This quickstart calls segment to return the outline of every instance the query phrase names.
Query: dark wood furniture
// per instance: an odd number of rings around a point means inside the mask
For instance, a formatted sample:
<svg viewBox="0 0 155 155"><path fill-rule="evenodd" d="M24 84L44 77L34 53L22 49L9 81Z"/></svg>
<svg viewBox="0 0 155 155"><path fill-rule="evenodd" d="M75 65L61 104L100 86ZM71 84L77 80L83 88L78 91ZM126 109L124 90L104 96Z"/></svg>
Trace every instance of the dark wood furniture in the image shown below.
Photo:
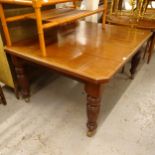
<svg viewBox="0 0 155 155"><path fill-rule="evenodd" d="M7 103L5 97L3 93L3 91L0 85L0 104L6 105Z"/></svg>
<svg viewBox="0 0 155 155"><path fill-rule="evenodd" d="M48 43L47 50L47 57L42 56L37 40L29 40L21 41L16 43L11 47L5 47L5 51L12 56L12 58L15 68L20 86L24 97L29 97L30 94L29 83L23 67L22 60L26 60L46 67L57 72L80 81L84 83L84 88L87 95L87 110L88 120L87 124L88 130L88 136L92 136L94 134L97 127L97 119L99 114L101 97L101 85L107 83L122 66L133 57L132 62L131 70L132 78L134 74L139 60L139 51L142 45L152 36L151 32L146 30L134 29L127 27L118 26L110 25L106 25L106 30L102 29L102 24L88 23L84 22L80 22L73 26L66 26L60 27L57 31L57 39L51 45L49 40L53 37L46 38Z"/></svg>
<svg viewBox="0 0 155 155"><path fill-rule="evenodd" d="M148 52L148 59L147 61L148 65L151 59L154 48L155 44L155 28L153 31L152 29L153 34L151 38L148 40L145 52L143 57L144 59L146 55Z"/></svg>

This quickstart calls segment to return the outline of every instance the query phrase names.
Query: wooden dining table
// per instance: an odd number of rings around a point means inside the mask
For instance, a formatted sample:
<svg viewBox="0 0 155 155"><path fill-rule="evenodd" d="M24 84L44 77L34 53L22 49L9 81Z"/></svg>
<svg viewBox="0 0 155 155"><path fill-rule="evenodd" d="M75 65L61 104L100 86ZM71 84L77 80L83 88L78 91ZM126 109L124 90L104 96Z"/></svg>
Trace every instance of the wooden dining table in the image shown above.
<svg viewBox="0 0 155 155"><path fill-rule="evenodd" d="M29 61L48 68L66 76L70 77L79 81L84 84L84 89L86 93L87 97L87 114L88 118L87 125L88 129L87 136L93 136L97 128L97 121L100 109L101 95L101 86L107 83L118 71L127 62L131 60L131 67L130 71L132 76L134 75L140 58L139 56L139 52L144 43L148 41L152 34L150 31L120 26L110 25L106 25L106 29L102 29L102 24L92 23L81 21L72 26L66 25L57 28L56 33L55 40L53 36L47 36L46 39L47 56L42 56L37 39L24 40L13 44L13 46L9 47L5 46L5 52L10 55L11 55L17 76L18 81L24 98L28 98L30 95L29 81L27 79L23 65L23 60Z"/></svg>

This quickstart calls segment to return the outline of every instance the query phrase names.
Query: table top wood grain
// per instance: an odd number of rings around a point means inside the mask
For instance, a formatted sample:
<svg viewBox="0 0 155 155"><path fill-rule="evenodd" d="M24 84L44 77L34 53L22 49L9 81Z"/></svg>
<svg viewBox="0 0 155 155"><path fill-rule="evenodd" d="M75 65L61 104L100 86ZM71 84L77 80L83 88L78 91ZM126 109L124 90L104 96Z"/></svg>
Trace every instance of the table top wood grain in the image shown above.
<svg viewBox="0 0 155 155"><path fill-rule="evenodd" d="M5 47L6 52L24 59L43 65L55 70L74 77L79 78L86 81L90 81L96 83L100 83L108 81L118 70L122 66L130 59L145 42L149 39L152 34L150 31L119 26L113 25L106 25L106 30L102 29L102 24L90 23L85 22L81 21L75 26L70 27L67 25L62 28L59 27L56 33L56 40L51 43L50 39L54 37L54 36L47 37L46 44L47 42L47 56L45 57L42 56L37 40L29 40L21 41L16 43L11 47Z"/></svg>

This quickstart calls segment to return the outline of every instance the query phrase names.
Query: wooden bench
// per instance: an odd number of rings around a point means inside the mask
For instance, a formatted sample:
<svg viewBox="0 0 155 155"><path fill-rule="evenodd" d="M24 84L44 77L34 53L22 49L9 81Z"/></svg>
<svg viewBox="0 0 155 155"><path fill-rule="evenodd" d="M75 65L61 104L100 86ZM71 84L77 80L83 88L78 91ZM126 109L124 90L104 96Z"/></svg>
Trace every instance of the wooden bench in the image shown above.
<svg viewBox="0 0 155 155"><path fill-rule="evenodd" d="M101 92L100 94L101 85L107 83L124 64L132 58L131 74L134 75L139 59L139 50L146 41L152 36L151 32L146 30L134 29L127 27L118 26L110 25L106 25L106 30L102 29L102 24L89 23L81 21L74 26L69 27L68 24L66 27L58 28L56 37L55 41L49 42L54 36L46 38L47 48L47 57L42 56L37 40L29 40L21 41L16 43L11 47L5 47L5 51L12 56L12 58L20 85L24 97L29 97L29 83L26 77L22 63L22 59L47 67L60 73L80 81L84 83L85 91L87 95L87 110L88 120L87 124L88 130L88 136L92 136L94 134L97 127L97 120L100 108Z"/></svg>

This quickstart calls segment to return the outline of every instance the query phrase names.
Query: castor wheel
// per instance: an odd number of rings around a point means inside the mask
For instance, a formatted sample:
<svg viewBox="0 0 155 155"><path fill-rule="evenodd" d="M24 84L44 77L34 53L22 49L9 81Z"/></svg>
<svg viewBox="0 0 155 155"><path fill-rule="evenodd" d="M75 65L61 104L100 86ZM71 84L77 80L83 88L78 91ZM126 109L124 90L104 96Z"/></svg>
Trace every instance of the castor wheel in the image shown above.
<svg viewBox="0 0 155 155"><path fill-rule="evenodd" d="M27 104L28 103L30 102L30 98L28 97L29 98L24 98L24 100Z"/></svg>
<svg viewBox="0 0 155 155"><path fill-rule="evenodd" d="M94 131L89 131L87 132L87 136L90 137L94 136L96 134L96 130L92 130Z"/></svg>

